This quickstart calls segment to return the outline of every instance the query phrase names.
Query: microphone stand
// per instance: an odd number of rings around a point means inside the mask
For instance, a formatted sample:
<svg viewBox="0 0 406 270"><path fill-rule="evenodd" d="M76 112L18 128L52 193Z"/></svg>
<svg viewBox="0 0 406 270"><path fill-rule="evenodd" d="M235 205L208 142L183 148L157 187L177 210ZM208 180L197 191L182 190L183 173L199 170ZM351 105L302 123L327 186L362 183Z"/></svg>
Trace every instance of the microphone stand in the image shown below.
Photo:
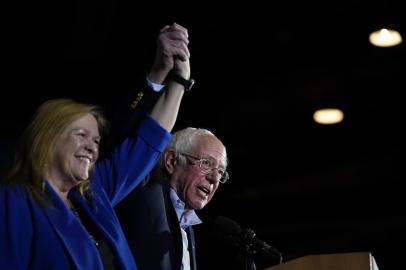
<svg viewBox="0 0 406 270"><path fill-rule="evenodd" d="M241 257L238 258L238 261L243 262L245 265L246 270L256 270L256 266L254 260L254 255L258 253L278 258L280 263L282 263L282 256L280 252L276 249L260 239L257 238L255 232L251 229L242 229L237 223L230 219L225 217L220 216L213 220L213 225L215 229L221 232L231 240L234 246L238 248L238 253Z"/></svg>
<svg viewBox="0 0 406 270"><path fill-rule="evenodd" d="M280 252L271 246L263 242L261 246L255 245L255 239L256 235L254 231L252 229L248 228L249 229L243 229L241 234L242 238L240 242L244 245L245 255L245 266L246 270L256 270L256 267L253 256L254 255L259 252L261 252L264 254L269 255L273 257L277 256L279 260L279 264L283 263L282 262L282 256Z"/></svg>
<svg viewBox="0 0 406 270"><path fill-rule="evenodd" d="M256 252L256 250L252 244L251 243L250 239L254 239L255 235L254 231L251 229L245 229L242 234L242 243L244 246L245 254L245 269L248 270L256 270L256 267L255 262L253 256Z"/></svg>

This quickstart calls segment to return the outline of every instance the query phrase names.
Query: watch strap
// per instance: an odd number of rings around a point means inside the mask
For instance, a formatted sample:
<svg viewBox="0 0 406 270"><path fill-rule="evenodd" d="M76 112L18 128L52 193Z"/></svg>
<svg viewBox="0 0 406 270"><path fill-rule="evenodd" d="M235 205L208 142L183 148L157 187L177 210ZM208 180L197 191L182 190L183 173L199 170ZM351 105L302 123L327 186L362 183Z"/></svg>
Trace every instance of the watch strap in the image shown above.
<svg viewBox="0 0 406 270"><path fill-rule="evenodd" d="M185 87L185 91L190 91L193 86L195 82L194 79L188 79L190 80L185 79L181 76L178 74L174 73L170 76L170 80L175 82Z"/></svg>

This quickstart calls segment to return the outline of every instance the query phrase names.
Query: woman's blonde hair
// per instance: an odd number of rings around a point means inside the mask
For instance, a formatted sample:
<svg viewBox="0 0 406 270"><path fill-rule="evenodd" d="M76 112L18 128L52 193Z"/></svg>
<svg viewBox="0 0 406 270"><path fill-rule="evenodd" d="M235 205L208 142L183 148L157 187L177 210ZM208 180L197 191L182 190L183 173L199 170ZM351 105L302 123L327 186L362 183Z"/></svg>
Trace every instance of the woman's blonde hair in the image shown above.
<svg viewBox="0 0 406 270"><path fill-rule="evenodd" d="M47 166L54 157L54 149L57 141L68 126L75 121L87 114L92 114L95 118L98 125L99 131L102 136L106 134L108 127L108 123L102 114L98 106L89 104L80 103L70 99L54 99L45 102L38 108L32 120L23 133L20 139L15 152L14 160L8 173L5 178L5 183L12 184L22 184L26 186L33 195L35 199L41 202L45 200L43 189L43 183L45 174L47 170ZM84 196L89 187L89 178L79 184L80 193Z"/></svg>

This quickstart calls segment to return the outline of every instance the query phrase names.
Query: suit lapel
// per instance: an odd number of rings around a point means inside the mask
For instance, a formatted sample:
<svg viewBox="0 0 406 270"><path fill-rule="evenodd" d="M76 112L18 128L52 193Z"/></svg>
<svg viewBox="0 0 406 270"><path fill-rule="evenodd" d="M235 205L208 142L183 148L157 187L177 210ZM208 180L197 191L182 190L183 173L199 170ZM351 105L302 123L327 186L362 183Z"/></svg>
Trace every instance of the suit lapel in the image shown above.
<svg viewBox="0 0 406 270"><path fill-rule="evenodd" d="M85 231L80 223L68 207L63 202L52 188L46 182L46 189L52 201L51 205L43 207L43 209L48 219L70 256L77 269L102 269L102 264L96 248ZM87 241L84 239L90 239Z"/></svg>
<svg viewBox="0 0 406 270"><path fill-rule="evenodd" d="M173 241L173 249L170 254L172 263L172 269L180 269L182 264L182 251L183 245L181 232L179 222L173 205L169 195L170 189L169 185L166 180L161 184L163 184L165 200L167 217L168 225L170 229L172 235Z"/></svg>
<svg viewBox="0 0 406 270"><path fill-rule="evenodd" d="M181 231L179 221L176 214L174 207L169 195L169 184L166 182L164 182L165 198L165 202L167 206L168 219L170 228L173 235L174 243L175 251L174 249L175 255L175 261L173 269L180 269L182 263L183 247L183 243ZM196 264L195 255L195 247L194 232L192 226L190 226L185 230L188 238L188 247L190 258L191 270L197 270Z"/></svg>
<svg viewBox="0 0 406 270"><path fill-rule="evenodd" d="M127 243L123 235L119 229L120 225L115 217L115 215L112 209L107 209L102 202L101 198L96 195L93 199L94 207L90 206L86 201L77 191L69 193L71 199L85 214L95 226L109 244L112 249L113 249L117 259L122 267L127 264L131 263L132 265L135 263Z"/></svg>
<svg viewBox="0 0 406 270"><path fill-rule="evenodd" d="M195 245L194 232L192 226L189 226L186 230L187 235L188 239L188 247L190 258L191 270L196 270L197 268L196 264L195 251Z"/></svg>

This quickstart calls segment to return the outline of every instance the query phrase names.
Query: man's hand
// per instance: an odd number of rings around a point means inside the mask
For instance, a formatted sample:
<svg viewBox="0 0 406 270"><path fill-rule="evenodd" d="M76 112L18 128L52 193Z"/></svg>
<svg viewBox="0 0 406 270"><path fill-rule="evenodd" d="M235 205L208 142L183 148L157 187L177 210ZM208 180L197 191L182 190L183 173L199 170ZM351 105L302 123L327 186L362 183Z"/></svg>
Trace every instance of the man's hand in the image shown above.
<svg viewBox="0 0 406 270"><path fill-rule="evenodd" d="M157 39L157 48L153 66L147 77L152 83L162 84L170 71L175 67L175 60L187 61L187 63L177 65L177 70L182 72L178 74L188 76L184 78L190 78L189 59L190 55L188 47L189 40L188 39L188 33L187 29L180 25L175 23L164 27L161 29Z"/></svg>

